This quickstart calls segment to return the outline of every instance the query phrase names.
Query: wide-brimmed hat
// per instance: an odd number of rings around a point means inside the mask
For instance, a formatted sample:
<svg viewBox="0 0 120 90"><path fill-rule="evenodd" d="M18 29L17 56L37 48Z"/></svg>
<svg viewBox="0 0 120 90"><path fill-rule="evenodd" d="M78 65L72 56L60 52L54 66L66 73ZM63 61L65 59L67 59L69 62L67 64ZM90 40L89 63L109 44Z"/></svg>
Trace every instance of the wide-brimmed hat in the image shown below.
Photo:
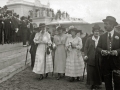
<svg viewBox="0 0 120 90"><path fill-rule="evenodd" d="M115 23L115 25L119 25L118 24L116 20L117 19L112 16L107 16L106 19L101 20L104 22L109 21Z"/></svg>
<svg viewBox="0 0 120 90"><path fill-rule="evenodd" d="M76 28L71 28L68 32L70 35L71 33L71 31L76 31L74 32L79 33L81 31Z"/></svg>
<svg viewBox="0 0 120 90"><path fill-rule="evenodd" d="M39 28L47 26L44 24L46 23L40 23L39 26Z"/></svg>
<svg viewBox="0 0 120 90"><path fill-rule="evenodd" d="M58 32L58 30L60 30L64 31L66 29L61 26L59 26L56 28Z"/></svg>
<svg viewBox="0 0 120 90"><path fill-rule="evenodd" d="M40 28L38 27L33 29L35 30L33 31L40 31Z"/></svg>
<svg viewBox="0 0 120 90"><path fill-rule="evenodd" d="M23 16L22 15L21 20L25 20L25 17Z"/></svg>
<svg viewBox="0 0 120 90"><path fill-rule="evenodd" d="M97 24L93 24L95 25L91 28L93 28L92 32L97 31L95 30L100 31L100 26Z"/></svg>

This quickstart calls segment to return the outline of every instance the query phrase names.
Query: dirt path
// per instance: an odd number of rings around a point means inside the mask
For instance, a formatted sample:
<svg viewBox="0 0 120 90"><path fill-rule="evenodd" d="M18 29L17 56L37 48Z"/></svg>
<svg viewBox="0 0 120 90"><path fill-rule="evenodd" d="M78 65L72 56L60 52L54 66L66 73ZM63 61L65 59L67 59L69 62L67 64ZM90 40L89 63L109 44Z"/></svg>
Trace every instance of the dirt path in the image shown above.
<svg viewBox="0 0 120 90"><path fill-rule="evenodd" d="M56 78L54 77L52 77L51 73L47 79L42 79L44 80L40 81L39 82L38 77L40 77L32 72L30 67L27 68L27 69L17 74L10 79L0 84L0 90L89 90L86 88L85 81L84 82L80 82L74 81L76 82L69 82L65 79L67 78L63 78L60 80L56 80Z"/></svg>

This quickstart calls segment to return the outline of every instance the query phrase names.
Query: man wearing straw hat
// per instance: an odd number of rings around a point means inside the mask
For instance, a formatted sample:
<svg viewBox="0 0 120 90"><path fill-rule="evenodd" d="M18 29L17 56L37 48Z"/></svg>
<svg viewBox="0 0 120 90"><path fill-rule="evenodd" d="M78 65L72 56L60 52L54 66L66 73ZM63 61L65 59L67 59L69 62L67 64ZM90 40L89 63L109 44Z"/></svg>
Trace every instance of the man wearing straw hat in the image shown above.
<svg viewBox="0 0 120 90"><path fill-rule="evenodd" d="M98 52L101 56L102 60L101 64L102 66L102 71L104 78L106 90L120 90L120 34L115 31L114 28L114 27L118 25L118 23L117 23L115 18L111 16L107 16L106 19L103 19L105 29L107 32L105 34L101 35L101 36L98 43L98 49L97 47ZM114 87L113 85L114 82Z"/></svg>

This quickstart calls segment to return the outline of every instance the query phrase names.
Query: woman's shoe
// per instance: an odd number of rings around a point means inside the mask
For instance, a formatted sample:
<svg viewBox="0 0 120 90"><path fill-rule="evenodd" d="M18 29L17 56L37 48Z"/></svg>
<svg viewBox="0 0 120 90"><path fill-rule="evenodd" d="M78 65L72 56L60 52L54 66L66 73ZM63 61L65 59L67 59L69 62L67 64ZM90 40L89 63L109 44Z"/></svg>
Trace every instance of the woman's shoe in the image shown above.
<svg viewBox="0 0 120 90"><path fill-rule="evenodd" d="M61 78L61 75L58 73L57 81L58 80Z"/></svg>
<svg viewBox="0 0 120 90"><path fill-rule="evenodd" d="M41 74L39 78L39 80L42 80L43 79L43 75Z"/></svg>
<svg viewBox="0 0 120 90"><path fill-rule="evenodd" d="M48 73L46 73L45 78L49 77L48 76Z"/></svg>
<svg viewBox="0 0 120 90"><path fill-rule="evenodd" d="M81 81L80 77L77 77L77 81Z"/></svg>
<svg viewBox="0 0 120 90"><path fill-rule="evenodd" d="M95 90L95 86L93 84L90 89L91 90Z"/></svg>
<svg viewBox="0 0 120 90"><path fill-rule="evenodd" d="M71 82L75 81L74 80L74 77L70 77L69 80Z"/></svg>

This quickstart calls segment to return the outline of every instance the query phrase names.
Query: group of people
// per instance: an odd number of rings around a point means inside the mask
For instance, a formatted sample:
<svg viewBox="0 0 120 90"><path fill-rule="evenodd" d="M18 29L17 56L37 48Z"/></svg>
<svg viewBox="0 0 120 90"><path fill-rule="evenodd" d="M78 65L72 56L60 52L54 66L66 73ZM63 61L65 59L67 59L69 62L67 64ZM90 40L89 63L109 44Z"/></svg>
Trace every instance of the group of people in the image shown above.
<svg viewBox="0 0 120 90"><path fill-rule="evenodd" d="M19 15L15 13L12 13L12 11L10 11L6 9L5 8L4 12L1 12L0 15L0 44L4 44L15 43L22 42L23 40L23 45L26 46L26 42L29 41L30 34L31 34L33 30L32 19L31 20L29 16L27 17L21 16L23 17L19 18Z"/></svg>
<svg viewBox="0 0 120 90"><path fill-rule="evenodd" d="M119 35L120 29L120 25L117 23L115 18L111 16L107 16L106 19L103 20L105 28L105 33L101 33L101 29L99 25L97 24L94 25L92 30L93 34L89 35L85 35L87 36L83 38L81 38L76 34L80 32L77 28L70 28L67 33L64 27L60 26L56 28L57 33L59 34L52 36L48 31L49 27L47 26L43 23L39 25L39 28L35 28L33 33L31 34L30 41L31 47L30 51L31 55L31 65L33 69L33 72L40 75L39 79L41 80L45 77L48 77L48 73L50 72L57 73L57 78L55 79L59 80L62 76L67 76L70 82L72 82L76 80L80 81L80 77L82 76L84 71L84 67L86 67L87 75L87 85L89 85L91 90L94 90L101 87L100 86L104 81L105 83L106 90L120 90L120 39L120 33ZM83 55L82 51L83 52L85 53Z"/></svg>
<svg viewBox="0 0 120 90"><path fill-rule="evenodd" d="M59 80L63 75L68 76L70 81L74 81L76 77L78 81L79 79L80 81L80 76L84 75L83 74L84 67L84 63L80 49L82 48L82 42L81 38L76 35L76 34L80 31L75 28L70 29L68 33L70 34L65 34L64 31L66 29L60 26L57 29L58 34L53 37L52 37L48 31L48 28L50 28L43 23L38 26L40 27L36 29L33 31L38 33L33 33L31 36L31 47L30 51L31 55L32 59L31 57L33 63L31 63L32 69L33 67L33 72L40 74L40 78L38 79L42 80L43 78L44 73L47 78L49 72L52 72L57 73L57 80Z"/></svg>

